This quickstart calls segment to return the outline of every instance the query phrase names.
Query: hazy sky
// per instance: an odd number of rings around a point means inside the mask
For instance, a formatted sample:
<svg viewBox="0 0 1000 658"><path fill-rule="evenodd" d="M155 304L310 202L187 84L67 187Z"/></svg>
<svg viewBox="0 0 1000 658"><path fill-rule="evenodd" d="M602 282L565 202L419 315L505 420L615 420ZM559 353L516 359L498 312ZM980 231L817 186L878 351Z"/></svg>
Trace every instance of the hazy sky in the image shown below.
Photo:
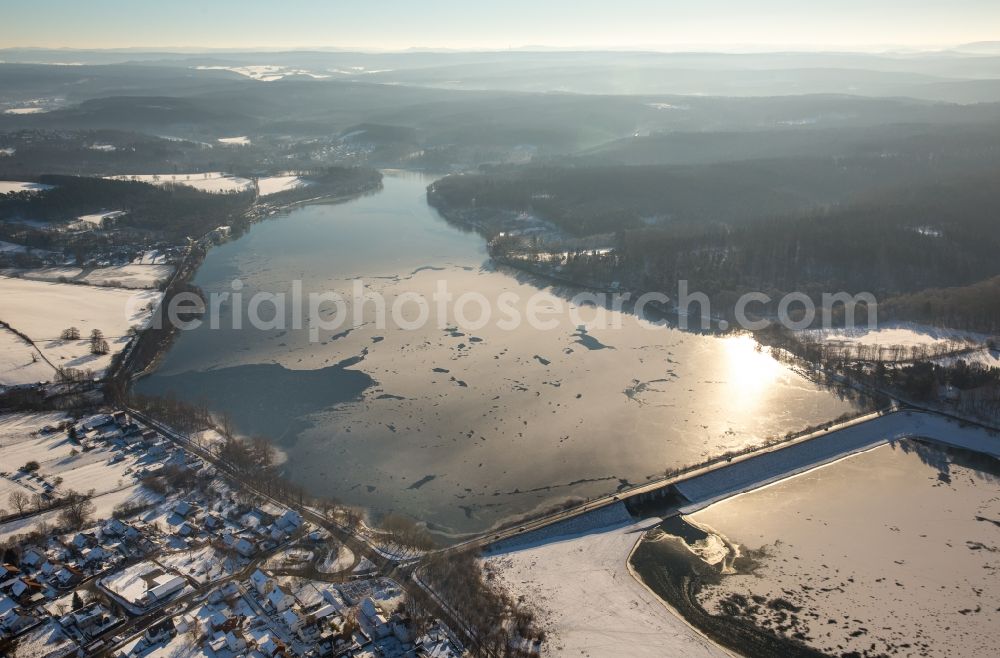
<svg viewBox="0 0 1000 658"><path fill-rule="evenodd" d="M278 3L253 0L35 0L30 2L5 0L1 6L0 47L34 46L88 48L146 47L283 48L328 47L370 49L401 49L419 47L467 49L501 49L526 46L682 49L686 48L791 47L839 46L857 48L890 46L931 47L1000 38L1000 0L505 0L501 2L478 0L287 0Z"/></svg>

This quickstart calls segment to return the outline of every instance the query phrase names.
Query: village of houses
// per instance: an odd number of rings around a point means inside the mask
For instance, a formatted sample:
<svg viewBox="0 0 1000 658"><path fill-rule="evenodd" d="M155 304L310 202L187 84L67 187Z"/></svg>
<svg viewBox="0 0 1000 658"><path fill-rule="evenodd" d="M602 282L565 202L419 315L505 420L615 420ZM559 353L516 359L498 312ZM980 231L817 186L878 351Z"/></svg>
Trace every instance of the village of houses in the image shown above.
<svg viewBox="0 0 1000 658"><path fill-rule="evenodd" d="M407 613L402 589L396 581L379 575L374 564L289 507L253 495L221 477L214 466L122 411L74 419L62 413L23 413L0 415L0 508L0 564L0 654L12 658L60 658L66 656L268 658L275 656L426 657L444 658L463 655L461 643L442 622L425 619L418 626ZM66 532L67 500L82 501L81 529ZM66 491L87 492L73 499Z"/></svg>

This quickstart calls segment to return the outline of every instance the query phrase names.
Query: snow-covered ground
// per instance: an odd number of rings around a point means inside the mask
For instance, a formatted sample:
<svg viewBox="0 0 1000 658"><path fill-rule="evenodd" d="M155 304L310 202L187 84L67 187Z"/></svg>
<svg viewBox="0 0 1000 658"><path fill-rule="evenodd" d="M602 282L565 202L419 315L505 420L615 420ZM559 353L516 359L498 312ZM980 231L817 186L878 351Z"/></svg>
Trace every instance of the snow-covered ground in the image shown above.
<svg viewBox="0 0 1000 658"><path fill-rule="evenodd" d="M126 503L133 505L143 505L159 502L163 497L137 484L133 484L102 494L95 495L91 500L95 507L93 520L106 520L112 518L115 508ZM57 509L0 524L0 542L5 541L16 535L29 532L42 523L52 526L56 524L61 510ZM81 482L79 477L75 479L76 484L86 486L88 482ZM84 477L87 472L93 475L94 469L87 471L81 471L80 475ZM62 489L74 488L63 484ZM119 480L111 480L112 485ZM86 488L81 491L86 494Z"/></svg>
<svg viewBox="0 0 1000 658"><path fill-rule="evenodd" d="M314 555L312 551L298 547L291 547L280 551L271 556L265 563L266 569L294 569L308 566L312 562Z"/></svg>
<svg viewBox="0 0 1000 658"><path fill-rule="evenodd" d="M0 270L0 275L10 277L22 277L28 279L42 281L58 281L62 278L69 279L74 279L82 273L82 268L71 266L55 266L51 267L29 269L21 268L8 268Z"/></svg>
<svg viewBox="0 0 1000 658"><path fill-rule="evenodd" d="M235 137L218 138L217 140L220 144L232 146L241 146L250 145L250 139L246 136L233 136Z"/></svg>
<svg viewBox="0 0 1000 658"><path fill-rule="evenodd" d="M126 601L135 604L144 596L148 588L147 582L143 577L163 570L157 563L149 560L125 568L100 580L102 586Z"/></svg>
<svg viewBox="0 0 1000 658"><path fill-rule="evenodd" d="M865 327L860 327L853 329L805 330L804 334L821 341L851 343L864 345L903 346L909 347L920 346L933 346L956 340L961 341L969 340L978 342L986 340L986 336L975 333L907 322L881 323L877 329L870 330Z"/></svg>
<svg viewBox="0 0 1000 658"><path fill-rule="evenodd" d="M1000 642L1000 592L997 588L1000 500L997 484L997 463L966 453L949 452L927 444L907 441L881 447L711 506L689 518L709 533L719 533L758 563L752 570L724 576L719 584L706 586L699 598L709 612L716 613L723 601L736 602L743 620L785 628L785 635L800 632L806 643L830 655L854 655L995 656ZM788 601L797 615L769 605L748 605L753 596Z"/></svg>
<svg viewBox="0 0 1000 658"><path fill-rule="evenodd" d="M133 261L134 264L152 265L157 264L166 264L167 255L158 250L149 250L144 252Z"/></svg>
<svg viewBox="0 0 1000 658"><path fill-rule="evenodd" d="M151 265L129 264L125 265L95 269L84 276L81 280L94 285L105 286L112 285L119 287L135 289L146 288L155 288L160 282L165 281L173 274L174 269L173 265Z"/></svg>
<svg viewBox="0 0 1000 658"><path fill-rule="evenodd" d="M280 585L286 588L289 593L296 598L303 607L309 607L331 599L337 601L341 600L340 594L336 584L310 580L293 576L281 576L276 579ZM324 598L324 592L329 592L328 598Z"/></svg>
<svg viewBox="0 0 1000 658"><path fill-rule="evenodd" d="M32 630L19 640L11 655L12 658L44 658L67 654L75 647L75 643L67 636L55 621L51 621Z"/></svg>
<svg viewBox="0 0 1000 658"><path fill-rule="evenodd" d="M58 477L61 481L54 491L60 494L72 489L82 493L94 491L95 518L110 518L115 507L123 503L143 504L159 501L163 497L135 483L131 473L136 463L136 457L131 456L112 464L113 451L103 447L84 452L69 440L65 431L46 433L41 431L44 426L56 426L69 419L64 413L15 413L0 415L0 471L7 473L6 477L0 478L0 506L6 507L10 491L20 489L32 495L42 493L46 483L54 485ZM58 509L0 525L0 541L31 529L40 522L52 522L58 514ZM38 462L39 468L33 476L17 471L21 466L32 461Z"/></svg>
<svg viewBox="0 0 1000 658"><path fill-rule="evenodd" d="M229 574L227 557L210 545L198 549L173 553L160 557L157 560L160 564L192 579L200 584L211 582Z"/></svg>
<svg viewBox="0 0 1000 658"><path fill-rule="evenodd" d="M79 216L77 220L80 224L100 227L105 219L113 219L121 216L125 214L125 211L117 210L109 211Z"/></svg>
<svg viewBox="0 0 1000 658"><path fill-rule="evenodd" d="M93 370L101 373L110 363L113 355L125 347L129 340L127 332L130 327L146 323L151 315L150 307L158 304L162 294L156 291L134 291L112 288L54 283L7 277L0 277L0 319L30 338L54 366ZM102 330L111 350L108 355L94 355L90 353L89 335L93 329ZM80 332L81 340L62 340L60 336L63 330L75 326Z"/></svg>
<svg viewBox="0 0 1000 658"><path fill-rule="evenodd" d="M344 545L339 545L338 547L330 549L323 561L317 567L318 571L325 573L337 573L345 570L349 568L354 564L355 558L354 554L351 549Z"/></svg>
<svg viewBox="0 0 1000 658"><path fill-rule="evenodd" d="M6 109L3 113L11 115L18 115L37 114L47 112L45 108L34 106L22 107Z"/></svg>
<svg viewBox="0 0 1000 658"><path fill-rule="evenodd" d="M880 416L869 421L852 425L820 435L815 438L751 457L678 483L676 487L692 503L683 510L687 514L703 508L714 502L770 484L876 446L910 437L922 437L948 445L974 450L1000 457L1000 438L977 426L964 425L937 414L912 411L901 411Z"/></svg>
<svg viewBox="0 0 1000 658"><path fill-rule="evenodd" d="M54 369L42 359L37 349L6 328L0 330L0 387L21 385L54 380L56 374Z"/></svg>
<svg viewBox="0 0 1000 658"><path fill-rule="evenodd" d="M18 276L29 280L58 282L62 280L73 280L97 286L107 286L133 289L156 288L160 282L167 280L173 273L174 269L172 265L161 264L157 265L131 263L126 265L98 268L85 272L83 268L72 266L51 267L32 269L12 269L0 270L0 274L8 276Z"/></svg>
<svg viewBox="0 0 1000 658"><path fill-rule="evenodd" d="M689 656L725 656L729 655L695 631L634 577L627 567L628 556L645 529L658 523L659 518L637 523L630 518L621 504L602 512L611 522L599 528L531 543L530 535L520 547L506 548L485 558L486 567L496 573L500 585L516 598L522 597L537 610L539 622L549 635L542 649L546 656L586 656L590 658Z"/></svg>
<svg viewBox="0 0 1000 658"><path fill-rule="evenodd" d="M144 182L156 185L183 185L195 188L201 191L211 193L224 193L244 191L252 187L252 181L248 179L234 176L221 172L206 172L204 173L120 175L107 177L112 179Z"/></svg>
<svg viewBox="0 0 1000 658"><path fill-rule="evenodd" d="M274 176L261 178L258 180L259 192L261 196L265 196L310 185L311 182L301 177L292 175L286 175L284 176Z"/></svg>
<svg viewBox="0 0 1000 658"><path fill-rule="evenodd" d="M229 67L225 66L210 66L202 65L194 68L198 70L227 70L258 81L269 82L283 79L288 76L306 76L319 79L332 77L325 74L317 74L304 69L296 69L278 65L254 65Z"/></svg>
<svg viewBox="0 0 1000 658"><path fill-rule="evenodd" d="M6 194L14 192L20 192L27 191L36 192L50 189L54 186L39 183L19 181L0 180L0 194Z"/></svg>
<svg viewBox="0 0 1000 658"><path fill-rule="evenodd" d="M38 437L37 432L47 425L56 425L68 419L65 414L57 412L48 413L17 413L0 415L0 472L6 472L9 477L0 477L0 507L9 508L9 495L16 490L32 495L36 493L35 489L24 484L17 479L12 477L14 469L48 448L49 442L43 437Z"/></svg>

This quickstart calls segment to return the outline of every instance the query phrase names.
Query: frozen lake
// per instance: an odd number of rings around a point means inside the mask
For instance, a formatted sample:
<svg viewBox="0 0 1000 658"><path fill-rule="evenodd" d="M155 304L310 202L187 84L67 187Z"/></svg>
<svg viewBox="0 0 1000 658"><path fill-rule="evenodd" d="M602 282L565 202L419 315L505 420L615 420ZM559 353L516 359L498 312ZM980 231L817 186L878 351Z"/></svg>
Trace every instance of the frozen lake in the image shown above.
<svg viewBox="0 0 1000 658"><path fill-rule="evenodd" d="M627 313L607 312L621 327L578 329L598 311L568 305L570 294L519 274L493 269L480 236L449 226L425 201L425 187L432 179L417 174L390 172L380 192L344 204L307 206L254 226L245 236L210 251L194 282L207 293L229 291L238 277L245 300L256 291L289 292L297 279L307 292L336 291L350 299L354 279L363 278L366 291L382 294L389 304L414 293L430 299L442 284L456 296L476 290L492 302L511 294L511 307L525 317L530 303L552 320L550 328L484 326L469 329L452 315L415 329L377 326L373 316L360 326L320 332L318 341L311 341L308 329L234 329L225 316L217 330L206 326L182 333L156 373L136 385L140 393L175 393L229 413L242 433L267 436L287 455L286 472L310 490L381 513L395 510L423 520L440 533L472 532L570 499L597 496L696 461L839 416L855 407L758 351L750 338L721 338L676 331ZM480 317L472 304L466 316Z"/></svg>
<svg viewBox="0 0 1000 658"><path fill-rule="evenodd" d="M996 591L998 542L1000 538L1000 462L996 458L935 443L904 439L716 504L685 518L708 536L692 544L695 551L717 565L724 559L727 566L719 583L706 585L698 597L709 614L738 617L831 654L855 651L882 655L965 656L993 656L1000 637L1000 594Z"/></svg>

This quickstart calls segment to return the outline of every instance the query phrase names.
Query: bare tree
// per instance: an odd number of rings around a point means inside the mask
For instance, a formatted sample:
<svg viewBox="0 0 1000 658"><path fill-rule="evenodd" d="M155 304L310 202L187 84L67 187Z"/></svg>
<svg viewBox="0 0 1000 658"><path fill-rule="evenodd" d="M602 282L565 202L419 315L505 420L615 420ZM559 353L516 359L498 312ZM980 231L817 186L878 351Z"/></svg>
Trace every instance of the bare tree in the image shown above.
<svg viewBox="0 0 1000 658"><path fill-rule="evenodd" d="M25 510L30 502L30 495L25 492L18 490L13 490L10 494L8 499L10 503L17 511L18 515L23 515Z"/></svg>
<svg viewBox="0 0 1000 658"><path fill-rule="evenodd" d="M70 490L65 497L67 503L60 513L60 522L65 526L71 529L80 529L90 520L96 510L95 506L91 500L85 496L74 491Z"/></svg>

